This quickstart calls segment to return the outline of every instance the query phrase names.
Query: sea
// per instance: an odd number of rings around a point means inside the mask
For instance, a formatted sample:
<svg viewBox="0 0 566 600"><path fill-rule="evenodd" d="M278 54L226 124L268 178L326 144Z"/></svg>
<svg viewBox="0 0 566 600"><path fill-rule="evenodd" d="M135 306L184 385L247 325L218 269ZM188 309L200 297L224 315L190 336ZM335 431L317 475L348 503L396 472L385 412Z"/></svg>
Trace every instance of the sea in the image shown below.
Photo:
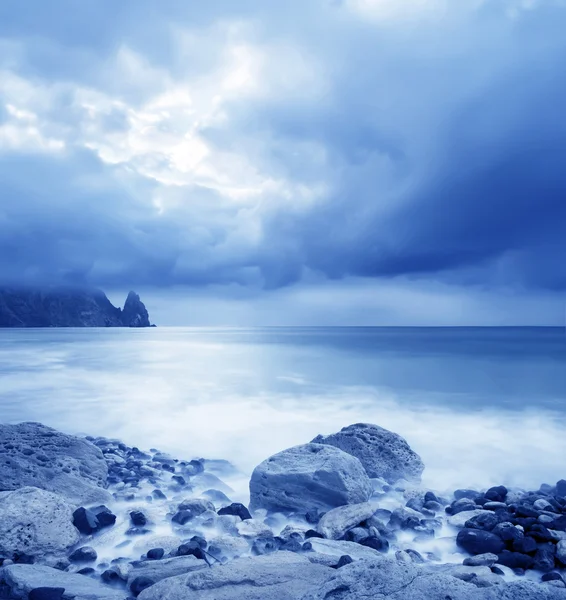
<svg viewBox="0 0 566 600"><path fill-rule="evenodd" d="M441 328L305 327L293 328L0 329L0 420L5 423L37 421L69 433L117 438L143 449L157 448L185 460L197 457L230 459L242 472L242 495L253 467L274 453L358 422L374 423L402 435L424 461L423 487L442 492L461 487L485 488L497 484L533 489L566 477L566 331L561 328Z"/></svg>

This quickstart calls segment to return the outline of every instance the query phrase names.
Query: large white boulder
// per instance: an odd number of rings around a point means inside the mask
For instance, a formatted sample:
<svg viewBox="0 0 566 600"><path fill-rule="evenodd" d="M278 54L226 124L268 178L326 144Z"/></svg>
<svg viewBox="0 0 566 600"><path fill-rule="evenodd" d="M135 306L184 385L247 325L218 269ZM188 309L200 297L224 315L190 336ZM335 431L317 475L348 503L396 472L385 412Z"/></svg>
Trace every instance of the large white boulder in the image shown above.
<svg viewBox="0 0 566 600"><path fill-rule="evenodd" d="M303 557L289 552L279 552L272 554L249 558L240 558L218 566L184 575L163 580L148 588L139 595L139 600L216 600L300 600L305 594L321 585L333 572L329 567L312 563Z"/></svg>
<svg viewBox="0 0 566 600"><path fill-rule="evenodd" d="M114 589L86 576L64 572L50 567L35 565L15 564L2 568L1 573L2 579L10 591L10 598L27 600L30 591L35 589L44 587L65 589L64 598L74 598L78 600L124 600L128 595L125 591Z"/></svg>
<svg viewBox="0 0 566 600"><path fill-rule="evenodd" d="M250 482L250 510L262 508L272 511L293 512L305 512L315 510L327 511L338 506L365 502L370 498L372 491L371 484L367 475L359 460L337 448L331 446L312 443L291 448L274 455L257 466L253 472Z"/></svg>
<svg viewBox="0 0 566 600"><path fill-rule="evenodd" d="M23 553L34 556L43 556L53 554L61 554L79 541L79 533L73 524L73 509L64 498L50 492L31 487L26 487L14 491L0 492L0 555L11 557L15 553Z"/></svg>
<svg viewBox="0 0 566 600"><path fill-rule="evenodd" d="M408 481L420 481L424 466L422 460L410 447L406 440L399 435L373 424L360 423L344 427L340 432L325 436L319 435L311 442L319 444L327 444L338 448L358 458L364 467L370 478L382 478L391 484L403 478Z"/></svg>
<svg viewBox="0 0 566 600"><path fill-rule="evenodd" d="M14 425L0 425L0 452L2 456L0 463L0 490L13 490L28 486L36 487L62 495L75 504L103 503L112 498L105 489L108 473L108 468L101 450L84 439L64 434L39 423L23 423Z"/></svg>

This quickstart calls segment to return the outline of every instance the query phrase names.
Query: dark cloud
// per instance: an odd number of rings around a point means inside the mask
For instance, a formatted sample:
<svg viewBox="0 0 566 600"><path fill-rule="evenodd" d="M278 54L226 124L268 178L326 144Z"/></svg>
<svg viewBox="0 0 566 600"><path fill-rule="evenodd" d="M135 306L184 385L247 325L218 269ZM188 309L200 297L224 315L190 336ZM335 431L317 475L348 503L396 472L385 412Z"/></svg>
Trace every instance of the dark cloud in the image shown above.
<svg viewBox="0 0 566 600"><path fill-rule="evenodd" d="M439 19L425 15L409 23L393 18L377 19L351 11L352 3L317 0L277 4L254 1L214 1L199 5L169 0L85 1L78 10L73 1L32 2L35 11L8 0L0 5L3 81L0 91L0 277L5 280L82 281L110 287L236 284L242 288L277 289L314 277L325 279L409 277L461 285L515 286L526 289L563 290L566 285L566 170L566 125L561 113L566 102L564 78L566 8L551 3L522 12L521 2L489 3L474 11L466 1Z"/></svg>

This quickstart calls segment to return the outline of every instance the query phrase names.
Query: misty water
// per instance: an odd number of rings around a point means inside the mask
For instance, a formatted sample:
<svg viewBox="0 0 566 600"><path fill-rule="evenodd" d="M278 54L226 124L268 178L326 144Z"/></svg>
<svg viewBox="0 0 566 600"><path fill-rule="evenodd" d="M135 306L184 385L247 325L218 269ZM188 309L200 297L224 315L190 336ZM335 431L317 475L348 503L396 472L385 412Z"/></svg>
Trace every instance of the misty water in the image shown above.
<svg viewBox="0 0 566 600"><path fill-rule="evenodd" d="M115 437L144 449L155 447L181 458L228 458L243 471L238 493L244 500L247 478L255 465L274 452L311 440L317 433L329 433L354 422L371 422L400 433L425 460L424 486L440 491L463 486L485 487L497 483L529 487L566 477L566 335L561 328L445 328L318 328L220 329L160 328L143 330L113 329L0 330L0 403L3 422L39 421L66 432Z"/></svg>

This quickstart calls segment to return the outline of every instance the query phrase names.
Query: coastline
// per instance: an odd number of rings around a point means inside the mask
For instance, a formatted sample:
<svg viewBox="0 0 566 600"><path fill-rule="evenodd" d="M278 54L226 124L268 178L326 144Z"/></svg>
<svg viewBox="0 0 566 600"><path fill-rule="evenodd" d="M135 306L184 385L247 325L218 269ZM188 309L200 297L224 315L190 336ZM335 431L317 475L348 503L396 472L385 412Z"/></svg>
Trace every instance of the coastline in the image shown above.
<svg viewBox="0 0 566 600"><path fill-rule="evenodd" d="M452 499L419 487L420 459L397 434L374 428L381 436L363 451L360 459L338 448L343 431L360 439L360 425L282 452L259 465L252 476L250 507L232 501L229 480L243 476L228 461L197 458L182 460L152 449L146 451L104 438L75 438L37 424L0 426L4 454L8 455L11 479L4 474L2 487L12 489L0 495L0 523L10 536L0 534L2 565L0 575L6 598L58 598L36 594L32 586L39 580L51 581L50 590L87 586L96 597L117 599L139 594L142 600L162 597L160 590L208 569L211 587L223 568L232 574L230 598L256 597L243 595L246 577L282 577L280 597L310 600L331 581L354 579L373 593L396 578L414 577L415 599L432 580L455 587L453 598L506 598L514 590L550 598L566 598L563 578L566 554L566 481L532 492L507 489L501 486L486 491L456 490ZM313 463L324 453L325 476L317 482L324 494L314 494ZM303 570L308 574L298 590L288 591L284 574ZM397 477L402 464L410 464L412 482ZM363 464L365 470L382 469L385 479L356 471ZM388 568L378 582L369 577L373 568ZM31 541L28 520L30 507L34 511ZM352 582L343 584L354 594L362 593ZM345 501L333 495L346 489L350 495ZM308 581L314 577L318 589L310 589ZM336 506L325 506L330 497Z"/></svg>

